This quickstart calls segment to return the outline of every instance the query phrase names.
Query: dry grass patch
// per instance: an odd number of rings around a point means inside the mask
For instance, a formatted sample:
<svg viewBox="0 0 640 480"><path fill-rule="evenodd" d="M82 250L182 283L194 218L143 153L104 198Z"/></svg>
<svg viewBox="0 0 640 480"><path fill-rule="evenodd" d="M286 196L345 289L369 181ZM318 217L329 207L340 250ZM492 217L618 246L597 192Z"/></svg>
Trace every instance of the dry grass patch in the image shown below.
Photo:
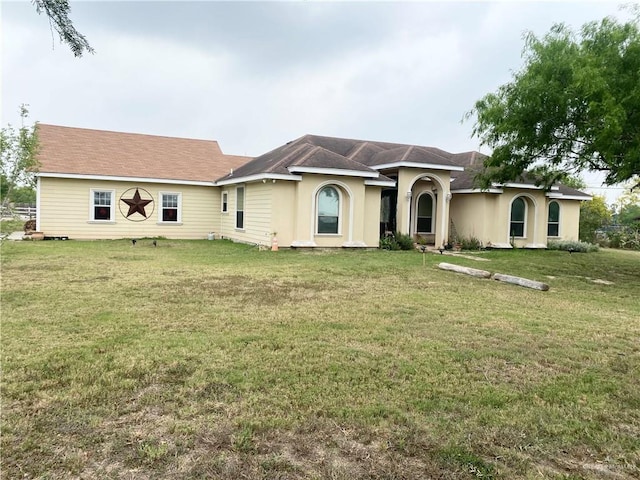
<svg viewBox="0 0 640 480"><path fill-rule="evenodd" d="M260 252L254 248L222 242L160 241L158 248L116 240L111 242L28 242L2 244L2 478L279 478L283 479L464 478L640 478L640 324L640 255L607 251L576 256L561 252L485 252L487 269L549 282L552 290L540 292L437 270L438 255L428 255L426 267L419 252ZM616 285L593 284L584 277L606 279ZM474 259L454 258L460 265L473 266Z"/></svg>

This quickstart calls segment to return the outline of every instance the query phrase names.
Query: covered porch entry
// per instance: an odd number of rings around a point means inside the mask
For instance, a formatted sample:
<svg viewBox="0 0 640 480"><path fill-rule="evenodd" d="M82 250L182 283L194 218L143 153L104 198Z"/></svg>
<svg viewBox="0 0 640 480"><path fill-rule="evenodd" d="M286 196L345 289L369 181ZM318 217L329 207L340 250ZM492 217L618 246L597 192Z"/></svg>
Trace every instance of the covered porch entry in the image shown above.
<svg viewBox="0 0 640 480"><path fill-rule="evenodd" d="M438 173L399 172L384 174L397 181L395 187L382 188L381 197L380 220L380 235L384 236L397 231L402 233L411 235L416 241L422 239L429 245L437 247L448 244L449 204L451 197L448 178L441 178L445 175Z"/></svg>

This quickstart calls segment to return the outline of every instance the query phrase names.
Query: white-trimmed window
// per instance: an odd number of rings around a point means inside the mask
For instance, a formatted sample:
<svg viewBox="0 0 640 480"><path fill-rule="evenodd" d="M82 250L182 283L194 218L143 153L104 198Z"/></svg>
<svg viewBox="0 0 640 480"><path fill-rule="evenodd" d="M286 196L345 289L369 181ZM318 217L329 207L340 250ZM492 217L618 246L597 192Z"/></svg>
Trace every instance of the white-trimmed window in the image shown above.
<svg viewBox="0 0 640 480"><path fill-rule="evenodd" d="M181 194L174 192L160 192L159 195L160 204L159 215L159 222L164 223L181 223Z"/></svg>
<svg viewBox="0 0 640 480"><path fill-rule="evenodd" d="M433 216L434 206L433 197L428 193L422 193L418 199L417 205L416 228L417 233L433 233Z"/></svg>
<svg viewBox="0 0 640 480"><path fill-rule="evenodd" d="M228 192L224 190L221 194L221 212L223 213L227 213L228 211Z"/></svg>
<svg viewBox="0 0 640 480"><path fill-rule="evenodd" d="M340 195L338 189L332 186L325 186L317 193L316 208L317 213L316 234L338 234L340 230Z"/></svg>
<svg viewBox="0 0 640 480"><path fill-rule="evenodd" d="M98 222L114 222L115 204L115 190L108 190L90 189L90 196L91 207L90 212L90 220Z"/></svg>
<svg viewBox="0 0 640 480"><path fill-rule="evenodd" d="M552 237L559 237L559 229L560 221L559 223L560 211L560 206L558 202L554 201L549 203L548 210L547 236Z"/></svg>
<svg viewBox="0 0 640 480"><path fill-rule="evenodd" d="M510 222L510 229L509 233L511 237L524 238L526 233L525 229L526 219L526 203L523 197L518 197L511 202Z"/></svg>
<svg viewBox="0 0 640 480"><path fill-rule="evenodd" d="M236 187L236 229L244 229L244 210L245 190L245 186Z"/></svg>

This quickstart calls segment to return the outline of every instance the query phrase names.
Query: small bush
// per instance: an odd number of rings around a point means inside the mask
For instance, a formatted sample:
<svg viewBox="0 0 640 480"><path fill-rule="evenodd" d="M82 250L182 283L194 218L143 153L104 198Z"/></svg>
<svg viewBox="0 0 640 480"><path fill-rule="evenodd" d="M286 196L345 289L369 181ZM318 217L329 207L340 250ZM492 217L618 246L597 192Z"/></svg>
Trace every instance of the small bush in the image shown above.
<svg viewBox="0 0 640 480"><path fill-rule="evenodd" d="M398 232L394 234L396 240L401 250L410 250L414 249L414 241L411 235L405 234Z"/></svg>
<svg viewBox="0 0 640 480"><path fill-rule="evenodd" d="M478 250L481 248L482 244L480 240L477 238L472 236L470 237L464 237L460 239L460 242L462 250Z"/></svg>
<svg viewBox="0 0 640 480"><path fill-rule="evenodd" d="M578 241L549 241L547 245L547 250L557 250L574 252L587 253L595 252L599 250L598 245L591 244L586 242Z"/></svg>
<svg viewBox="0 0 640 480"><path fill-rule="evenodd" d="M400 250L400 247L396 241L394 236L392 235L388 235L390 236L385 236L380 238L379 247L380 249L389 250Z"/></svg>
<svg viewBox="0 0 640 480"><path fill-rule="evenodd" d="M392 250L412 250L414 247L414 243L413 239L410 235L401 233L396 231L394 234L386 236L380 238L379 244L381 249Z"/></svg>
<svg viewBox="0 0 640 480"><path fill-rule="evenodd" d="M601 246L623 249L640 250L640 230L636 230L631 228L627 228L622 230L607 232L599 242Z"/></svg>

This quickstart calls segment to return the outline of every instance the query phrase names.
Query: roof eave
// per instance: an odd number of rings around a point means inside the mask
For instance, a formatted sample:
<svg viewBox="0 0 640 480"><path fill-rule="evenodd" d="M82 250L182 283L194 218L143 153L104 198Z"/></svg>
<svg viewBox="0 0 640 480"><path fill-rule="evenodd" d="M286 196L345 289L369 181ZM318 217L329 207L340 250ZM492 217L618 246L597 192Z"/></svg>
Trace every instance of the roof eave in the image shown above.
<svg viewBox="0 0 640 480"><path fill-rule="evenodd" d="M464 171L464 167L450 165L436 164L413 162L406 162L401 161L384 164L376 165L370 165L370 168L377 170L381 170L385 169L405 167L408 168L418 168L435 170L458 171Z"/></svg>
<svg viewBox="0 0 640 480"><path fill-rule="evenodd" d="M369 180L365 180L364 183L367 186L372 186L389 187L393 187L397 186L395 181L381 180L371 179Z"/></svg>
<svg viewBox="0 0 640 480"><path fill-rule="evenodd" d="M261 173L257 174L242 176L235 178L228 178L219 180L214 183L215 186L220 186L236 184L271 180L274 181L278 180L293 181L301 181L302 177L298 175L293 175L269 173Z"/></svg>
<svg viewBox="0 0 640 480"><path fill-rule="evenodd" d="M499 188L507 187L508 188L515 188L528 189L543 190L546 188L542 185L538 186L534 184L527 183L508 182L503 184L497 183L492 183L492 187ZM550 189L552 191L558 191L560 187L556 186L551 186Z"/></svg>
<svg viewBox="0 0 640 480"><path fill-rule="evenodd" d="M587 194L581 195L566 195L561 193L555 192L550 192L545 195L551 199L568 200L572 200L587 201L592 200L592 196Z"/></svg>
<svg viewBox="0 0 640 480"><path fill-rule="evenodd" d="M140 177L116 176L110 175L88 174L61 173L59 172L43 172L41 171L36 173L36 177L47 178L59 178L85 180L112 181L132 182L141 183L152 183L173 184L186 185L209 186L214 186L214 181L196 180L171 179Z"/></svg>
<svg viewBox="0 0 640 480"><path fill-rule="evenodd" d="M501 194L505 192L502 189L496 188L481 189L477 188L467 188L465 189L450 190L452 194L463 194L484 193Z"/></svg>
<svg viewBox="0 0 640 480"><path fill-rule="evenodd" d="M375 178L379 177L379 173L374 171L367 171L333 168L315 167L297 166L293 165L287 168L292 173L306 173L330 175L359 177L370 178Z"/></svg>

